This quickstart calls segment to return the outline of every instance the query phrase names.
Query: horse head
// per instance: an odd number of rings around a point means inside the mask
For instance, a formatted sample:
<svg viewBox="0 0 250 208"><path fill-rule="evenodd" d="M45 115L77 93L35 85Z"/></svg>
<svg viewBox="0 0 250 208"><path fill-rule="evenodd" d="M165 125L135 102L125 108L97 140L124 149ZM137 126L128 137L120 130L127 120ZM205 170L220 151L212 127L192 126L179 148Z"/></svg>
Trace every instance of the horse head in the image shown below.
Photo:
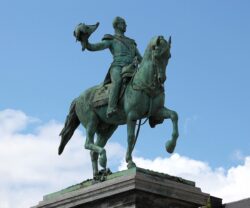
<svg viewBox="0 0 250 208"><path fill-rule="evenodd" d="M166 67L168 63L168 61L171 57L170 49L171 47L171 36L170 36L168 41L163 38L165 37L161 36L157 36L153 38L152 38L150 42L148 47L148 51L152 59L152 61L155 66L157 70L156 72L157 78L159 83L163 84L165 82L166 78Z"/></svg>

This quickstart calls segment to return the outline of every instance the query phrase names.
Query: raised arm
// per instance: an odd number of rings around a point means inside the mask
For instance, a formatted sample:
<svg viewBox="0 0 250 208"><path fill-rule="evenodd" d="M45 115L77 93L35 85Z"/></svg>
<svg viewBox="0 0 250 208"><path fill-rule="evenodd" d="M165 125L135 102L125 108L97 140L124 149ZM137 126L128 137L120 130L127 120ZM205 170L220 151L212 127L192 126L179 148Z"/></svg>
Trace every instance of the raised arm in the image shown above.
<svg viewBox="0 0 250 208"><path fill-rule="evenodd" d="M81 41L81 43L83 47L84 48L85 48L90 51L98 51L103 50L110 47L110 43L111 45L110 41L106 40L102 40L101 42L93 44L88 42L88 40L84 41Z"/></svg>

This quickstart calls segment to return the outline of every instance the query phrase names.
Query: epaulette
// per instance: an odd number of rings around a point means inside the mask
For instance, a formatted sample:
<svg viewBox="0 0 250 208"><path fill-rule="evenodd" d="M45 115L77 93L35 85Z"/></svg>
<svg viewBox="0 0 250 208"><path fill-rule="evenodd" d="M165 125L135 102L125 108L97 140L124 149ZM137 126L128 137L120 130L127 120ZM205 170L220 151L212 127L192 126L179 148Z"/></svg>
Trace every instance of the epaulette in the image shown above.
<svg viewBox="0 0 250 208"><path fill-rule="evenodd" d="M114 39L114 36L109 34L105 34L103 38L101 39L104 40L110 40Z"/></svg>

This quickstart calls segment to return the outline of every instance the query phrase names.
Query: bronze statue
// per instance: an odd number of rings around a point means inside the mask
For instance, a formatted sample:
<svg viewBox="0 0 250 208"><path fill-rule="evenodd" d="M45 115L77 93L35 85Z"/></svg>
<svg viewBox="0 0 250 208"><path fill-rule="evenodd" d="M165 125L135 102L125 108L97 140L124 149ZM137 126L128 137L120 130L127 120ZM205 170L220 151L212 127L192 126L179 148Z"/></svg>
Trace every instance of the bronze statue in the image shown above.
<svg viewBox="0 0 250 208"><path fill-rule="evenodd" d="M120 89L122 83L122 79L121 75L123 67L133 63L134 62L141 62L142 58L137 48L134 40L127 37L123 34L126 32L126 23L124 19L120 17L116 17L113 22L113 26L115 31L115 35L106 34L100 43L92 44L88 42L88 39L80 40L82 44L90 51L96 51L103 50L108 48L113 56L113 61L111 65L108 73L104 81L104 84L111 82L112 84L110 91L108 107L107 112L107 117L112 116L117 110L117 105Z"/></svg>
<svg viewBox="0 0 250 208"><path fill-rule="evenodd" d="M106 174L108 174L106 152L104 148L108 140L119 125L127 124L127 137L128 145L126 155L127 168L131 168L136 166L132 157L132 153L138 135L135 135L136 121L148 117L151 128L167 119L171 119L173 126L172 136L171 140L166 143L166 150L171 154L174 150L179 133L178 132L178 116L176 112L164 107L165 98L164 87L164 83L166 79L166 67L170 58L171 36L168 41L162 36L156 36L150 41L142 59L136 47L135 41L124 36L126 29L126 24L124 18L116 17L113 24L115 29L115 35L105 35L102 41L96 44L90 44L88 41L89 36L95 31L99 24L91 25L79 24L74 32L75 37L80 41L83 47L93 51L109 48L112 54L114 59L104 83L90 88L83 92L80 96L73 100L64 127L61 132L61 141L58 152L60 154L63 152L64 148L72 136L75 130L81 124L86 128L86 137L85 148L90 150L94 179L99 180ZM103 170L99 172L98 165L98 160ZM96 133L97 140L93 141Z"/></svg>

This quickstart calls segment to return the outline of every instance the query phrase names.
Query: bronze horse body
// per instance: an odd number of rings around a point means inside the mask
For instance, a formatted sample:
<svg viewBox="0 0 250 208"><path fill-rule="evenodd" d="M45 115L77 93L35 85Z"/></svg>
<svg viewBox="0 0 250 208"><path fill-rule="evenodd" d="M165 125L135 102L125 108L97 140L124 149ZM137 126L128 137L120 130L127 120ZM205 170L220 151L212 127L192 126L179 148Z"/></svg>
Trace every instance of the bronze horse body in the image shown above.
<svg viewBox="0 0 250 208"><path fill-rule="evenodd" d="M58 152L60 154L62 153L67 143L80 123L86 128L86 135L85 148L90 150L94 178L98 178L100 174L98 170L98 160L101 167L106 171L107 161L106 152L104 148L107 142L119 125L127 124L127 140L128 144L127 148L126 157L127 167L130 168L137 166L133 163L132 153L136 140L135 132L136 126L136 121L148 117L152 128L157 124L162 123L164 119L171 119L173 125L172 136L171 140L167 141L166 146L166 150L171 154L174 150L179 133L178 132L178 116L176 112L164 107L165 97L163 85L166 79L166 67L171 56L170 52L171 44L171 36L167 42L162 35L152 38L144 54L143 59L138 69L126 88L123 96L119 102L119 109L118 113L109 118L106 117L107 106L103 106L98 108L93 108L91 101L91 99L96 90L100 86L96 86L88 89L72 102L69 113L66 120L65 125L61 133L61 141ZM94 139L95 133L97 135L96 142Z"/></svg>

